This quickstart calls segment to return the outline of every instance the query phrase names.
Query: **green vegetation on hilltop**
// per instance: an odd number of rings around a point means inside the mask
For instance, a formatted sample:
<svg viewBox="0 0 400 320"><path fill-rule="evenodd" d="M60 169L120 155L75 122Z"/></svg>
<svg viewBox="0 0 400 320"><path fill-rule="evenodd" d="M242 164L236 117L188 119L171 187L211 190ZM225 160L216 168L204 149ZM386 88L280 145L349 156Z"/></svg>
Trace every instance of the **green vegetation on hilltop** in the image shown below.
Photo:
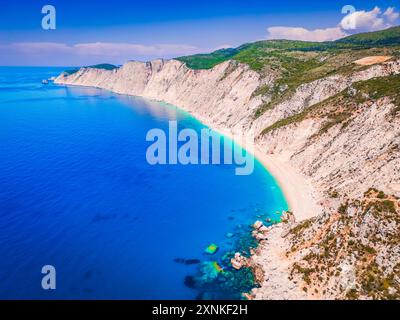
<svg viewBox="0 0 400 320"><path fill-rule="evenodd" d="M116 66L111 64L103 63L104 64L100 64L83 67L86 68L102 69L105 70L113 70L119 68ZM78 70L79 72L79 68L75 68L77 69L74 69L63 71L69 75L76 73Z"/></svg>
<svg viewBox="0 0 400 320"><path fill-rule="evenodd" d="M99 69L110 70L117 69L118 67L114 65L105 63L101 64L99 64L85 67L88 68L92 68Z"/></svg>
<svg viewBox="0 0 400 320"><path fill-rule="evenodd" d="M376 32L353 35L336 41L326 42L316 42L281 40L268 40L245 44L236 48L224 49L207 54L199 54L191 56L180 57L176 59L185 62L188 67L195 69L208 69L227 60L233 60L245 64L262 75L273 75L275 79L273 85L265 85L257 89L253 96L261 95L266 97L265 101L254 114L254 118L261 116L265 111L271 109L282 101L289 98L301 84L307 83L328 76L336 74L347 74L369 67L353 64L354 61L367 56L376 55L382 55L399 56L400 40L400 26Z"/></svg>
<svg viewBox="0 0 400 320"><path fill-rule="evenodd" d="M285 51L302 51L306 52L313 51L321 51L329 49L329 45L325 43L284 40L268 40L266 41L257 41L259 42L245 44L236 48L221 49L207 54L199 54L188 56L178 57L176 59L185 63L189 67L193 69L209 69L220 63L231 59L243 63L248 64L252 69L260 71L264 65L269 63L273 57L279 57L279 53Z"/></svg>
<svg viewBox="0 0 400 320"><path fill-rule="evenodd" d="M65 70L63 73L67 75L71 75L79 71L79 68L75 68L73 69Z"/></svg>
<svg viewBox="0 0 400 320"><path fill-rule="evenodd" d="M354 46L358 45L363 47L368 46L374 46L372 47L381 46L387 46L396 45L400 44L400 26L395 27L384 30L373 32L363 33L357 34L340 39L334 43L341 44L350 44Z"/></svg>
<svg viewBox="0 0 400 320"><path fill-rule="evenodd" d="M269 62L271 56L279 56L280 53L297 51L304 52L327 52L334 53L343 50L353 50L368 49L373 47L386 46L400 46L400 27L394 27L388 29L375 32L363 33L350 36L335 41L321 42L315 42L288 40L268 40L245 44L236 48L222 49L206 54L198 54L190 56L178 57L176 59L186 63L188 67L195 69L208 69L222 62L230 59L245 63L255 70L259 71Z"/></svg>
<svg viewBox="0 0 400 320"><path fill-rule="evenodd" d="M193 69L209 69L213 67L218 64L228 60L238 53L238 49L230 48L225 49L221 49L213 52L209 54L199 54L188 56L183 56L176 59L186 63L187 66Z"/></svg>

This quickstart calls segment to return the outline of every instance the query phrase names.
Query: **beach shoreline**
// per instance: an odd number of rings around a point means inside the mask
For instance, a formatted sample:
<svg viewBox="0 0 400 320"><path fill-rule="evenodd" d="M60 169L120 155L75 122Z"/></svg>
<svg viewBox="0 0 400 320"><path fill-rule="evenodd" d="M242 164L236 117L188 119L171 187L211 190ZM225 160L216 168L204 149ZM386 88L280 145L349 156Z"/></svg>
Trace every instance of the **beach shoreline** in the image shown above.
<svg viewBox="0 0 400 320"><path fill-rule="evenodd" d="M200 122L214 131L230 139L243 149L252 154L255 158L275 180L278 186L282 192L289 209L294 215L296 221L302 221L316 216L322 212L323 208L318 202L318 192L307 178L296 170L291 164L280 159L277 155L269 154L263 151L260 146L256 143L256 137L250 135L236 134L232 129L222 128L210 121L204 117L188 111L181 107L175 105L175 107L188 113ZM250 148L246 143L251 142ZM155 100L158 102L167 102L160 100ZM141 98L147 99L146 97L138 96Z"/></svg>
<svg viewBox="0 0 400 320"><path fill-rule="evenodd" d="M316 216L322 212L322 207L318 203L315 190L305 176L300 173L288 163L283 161L277 156L263 152L259 146L254 142L250 149L248 148L230 132L225 130L221 130L208 123L205 119L200 119L192 114L192 116L215 131L227 137L242 148L253 155L256 160L260 162L265 169L275 180L281 190L288 205L289 210L294 214L296 221L302 221ZM250 137L249 141L254 141L255 137Z"/></svg>
<svg viewBox="0 0 400 320"><path fill-rule="evenodd" d="M289 164L279 159L278 156L272 155L268 155L264 153L256 147L255 156L265 168L276 180L284 195L289 207L289 209L294 215L297 221L305 220L313 217L317 215L321 212L322 208L318 203L314 194L315 193L311 185L303 175L299 173Z"/></svg>

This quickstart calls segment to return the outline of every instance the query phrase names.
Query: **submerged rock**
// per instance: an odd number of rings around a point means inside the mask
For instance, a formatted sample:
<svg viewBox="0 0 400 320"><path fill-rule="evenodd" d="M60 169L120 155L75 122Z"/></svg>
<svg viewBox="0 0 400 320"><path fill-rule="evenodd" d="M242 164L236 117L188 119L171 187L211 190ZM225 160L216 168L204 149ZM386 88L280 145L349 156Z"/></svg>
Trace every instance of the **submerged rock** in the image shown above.
<svg viewBox="0 0 400 320"><path fill-rule="evenodd" d="M176 258L175 257L174 262L178 263L182 263L182 265L185 261L185 259L181 258Z"/></svg>
<svg viewBox="0 0 400 320"><path fill-rule="evenodd" d="M193 276L186 276L184 280L184 282L185 286L186 286L192 289L196 288L196 278Z"/></svg>
<svg viewBox="0 0 400 320"><path fill-rule="evenodd" d="M212 265L217 272L223 272L223 268L215 261L214 262L213 260Z"/></svg>
<svg viewBox="0 0 400 320"><path fill-rule="evenodd" d="M215 244L214 243L210 244L205 250L205 253L209 254L213 254L216 253L217 249L218 251L218 246Z"/></svg>
<svg viewBox="0 0 400 320"><path fill-rule="evenodd" d="M188 259L180 258L176 258L175 257L174 262L187 265L191 265L200 263L200 260L198 259Z"/></svg>
<svg viewBox="0 0 400 320"><path fill-rule="evenodd" d="M197 278L200 283L204 285L205 283L209 283L215 280L218 276L221 271L222 273L222 268L219 266L217 262L213 261L206 261L201 264L200 269L199 277Z"/></svg>
<svg viewBox="0 0 400 320"><path fill-rule="evenodd" d="M184 264L187 265L199 264L200 262L200 260L198 259L188 259L184 261Z"/></svg>
<svg viewBox="0 0 400 320"><path fill-rule="evenodd" d="M210 292L201 292L196 298L196 300L212 300L216 299L216 295Z"/></svg>
<svg viewBox="0 0 400 320"><path fill-rule="evenodd" d="M200 264L197 273L193 276L188 276L185 280L185 284L189 287L194 288L200 291L198 299L242 299L241 293L250 291L254 286L254 276L249 268L243 268L240 270L233 270L230 263L230 259L234 256L234 252L230 251L225 253L220 262L214 261L207 261Z"/></svg>

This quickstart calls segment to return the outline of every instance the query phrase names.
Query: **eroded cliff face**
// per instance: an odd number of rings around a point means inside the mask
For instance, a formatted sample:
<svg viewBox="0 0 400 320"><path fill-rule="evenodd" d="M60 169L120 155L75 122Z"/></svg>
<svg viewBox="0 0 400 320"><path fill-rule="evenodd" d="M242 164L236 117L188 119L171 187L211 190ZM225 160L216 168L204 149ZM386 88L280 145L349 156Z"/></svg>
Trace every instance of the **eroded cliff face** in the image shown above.
<svg viewBox="0 0 400 320"><path fill-rule="evenodd" d="M262 149L270 153L278 154L284 161L288 161L300 171L311 178L312 183L318 189L327 193L334 190L340 194L352 198L360 198L369 187L373 187L390 194L400 196L400 117L393 114L393 110L397 107L388 99L384 98L374 102L370 101L357 106L353 116L335 124L333 119L331 128L325 132L321 131L328 121L326 117L317 115L272 131L258 138L258 142Z"/></svg>
<svg viewBox="0 0 400 320"><path fill-rule="evenodd" d="M229 128L239 126L249 118L260 103L260 97L252 97L253 92L259 87L261 82L260 75L252 70L247 66L233 61L227 61L209 70L193 70L186 67L182 62L175 60L156 60L148 63L136 62L128 62L120 68L112 70L106 70L91 68L83 68L71 75L62 74L56 79L55 83L88 86L92 86L109 90L117 93L133 95L163 101L180 107L189 112L204 122L217 128Z"/></svg>
<svg viewBox="0 0 400 320"><path fill-rule="evenodd" d="M256 94L259 87L272 85L276 79L272 76L264 78L246 65L231 61L225 62L209 70L192 70L177 60L157 60L149 63L130 62L115 70L84 68L71 75L63 74L56 79L55 83L99 87L123 94L129 94L163 101L179 106L215 129L239 129L255 133L256 146L265 154L273 154L284 162L288 163L310 181L324 210L318 217L289 225L273 227L268 238L263 240L253 258L255 262L262 265L266 276L261 288L253 290L252 296L259 299L278 298L350 298L355 295L368 298L368 288L358 288L348 284L355 278L366 279L365 268L375 268L381 280L386 279L382 270L387 269L391 278L385 282L385 295L379 293L380 288L371 289L373 297L398 296L399 287L393 283L399 267L399 254L387 262L375 253L382 252L394 255L393 250L399 250L400 227L398 198L400 194L400 113L398 100L384 94L377 97L375 91L365 92L357 88L357 83L373 79L394 76L400 73L400 60L393 60L366 67L362 70L347 74L336 74L300 85L295 92L264 112L261 116L255 117L256 110L271 97ZM380 241L372 242L378 223L383 221L389 209L390 224L387 228L391 240L387 242L383 231ZM384 192L384 205L376 204L373 208L366 206L373 200L363 198L370 187ZM369 260L361 268L357 261L359 255L351 255L352 245L342 244L350 239L368 251L361 258ZM341 235L339 244L330 244L336 248L332 255L324 253L326 242L332 242L331 235L336 232ZM353 209L342 208L345 203L351 203ZM271 251L276 255L274 259L269 258ZM347 248L346 252L340 250L340 246Z"/></svg>
<svg viewBox="0 0 400 320"><path fill-rule="evenodd" d="M296 89L295 93L266 112L254 122L253 126L256 132L259 133L264 129L279 120L300 112L308 107L331 97L349 87L355 82L368 80L377 77L382 77L394 74L398 74L400 71L400 60L398 60L378 65L374 65L364 70L344 75L339 74L325 77L311 82L302 84Z"/></svg>

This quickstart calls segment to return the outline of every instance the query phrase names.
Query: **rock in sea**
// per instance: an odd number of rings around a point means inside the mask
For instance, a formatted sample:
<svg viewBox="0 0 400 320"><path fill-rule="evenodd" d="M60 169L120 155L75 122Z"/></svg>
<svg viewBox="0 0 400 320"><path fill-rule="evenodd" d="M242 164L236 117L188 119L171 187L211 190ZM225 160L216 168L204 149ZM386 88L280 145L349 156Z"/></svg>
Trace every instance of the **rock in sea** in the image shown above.
<svg viewBox="0 0 400 320"><path fill-rule="evenodd" d="M200 260L198 259L186 259L184 262L185 265L189 265L198 264L200 263Z"/></svg>
<svg viewBox="0 0 400 320"><path fill-rule="evenodd" d="M215 244L214 243L210 244L205 250L205 253L209 254L213 254L218 250L218 246Z"/></svg>
<svg viewBox="0 0 400 320"><path fill-rule="evenodd" d="M186 276L184 280L184 282L185 286L186 286L193 289L194 288L196 288L196 281L195 277L191 276Z"/></svg>

